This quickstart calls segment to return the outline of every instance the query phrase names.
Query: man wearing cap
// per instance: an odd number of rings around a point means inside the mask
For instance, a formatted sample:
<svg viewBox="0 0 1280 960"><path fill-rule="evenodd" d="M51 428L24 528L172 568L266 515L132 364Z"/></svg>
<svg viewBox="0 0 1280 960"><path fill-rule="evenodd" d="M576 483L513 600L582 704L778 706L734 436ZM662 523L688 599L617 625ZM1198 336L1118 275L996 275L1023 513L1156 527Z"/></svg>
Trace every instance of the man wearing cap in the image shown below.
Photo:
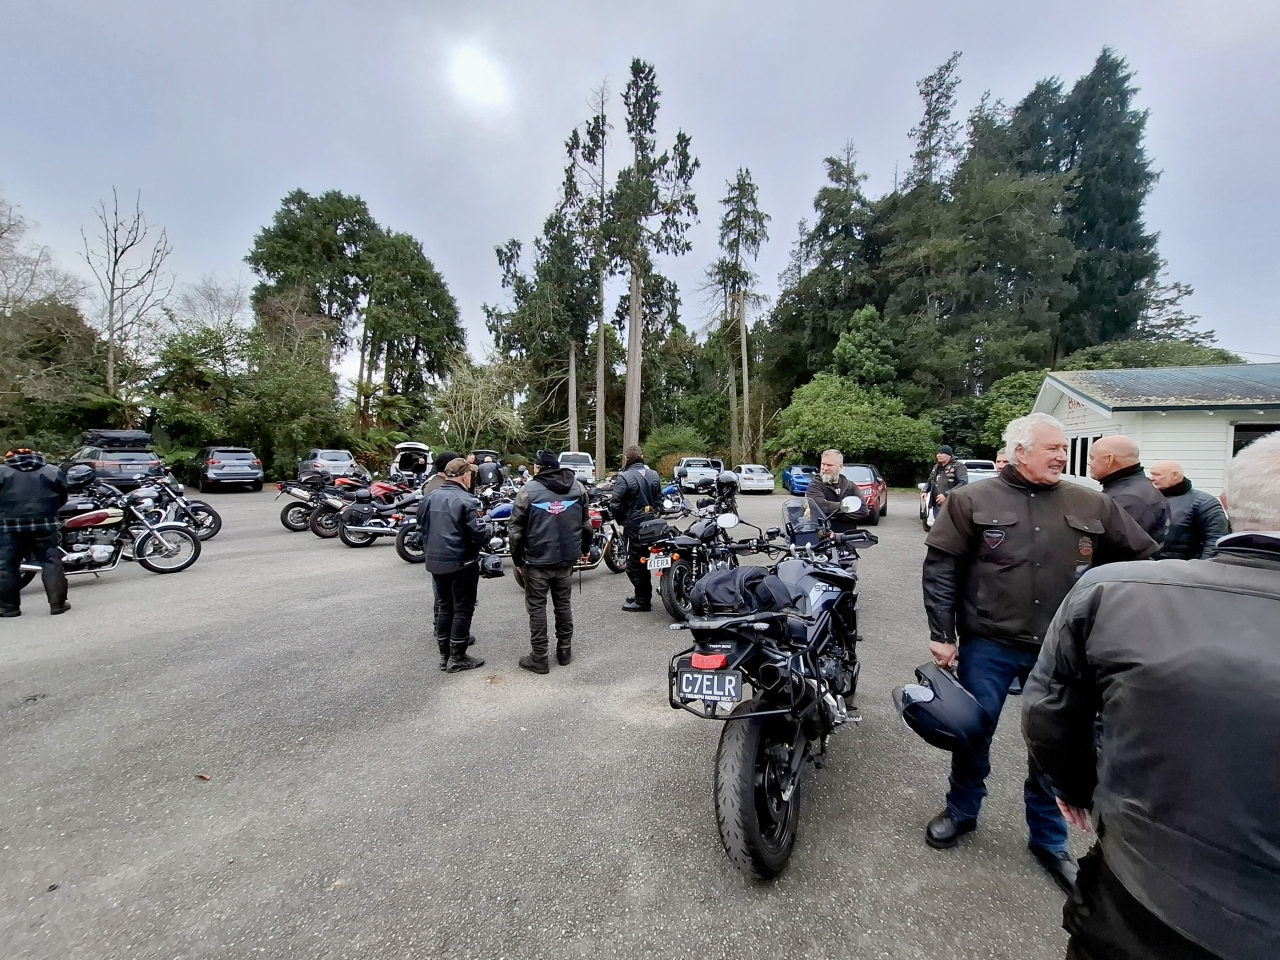
<svg viewBox="0 0 1280 960"><path fill-rule="evenodd" d="M928 495L937 513L953 489L968 484L967 466L955 459L953 447L944 444L939 447L936 456L936 463L928 478Z"/></svg>
<svg viewBox="0 0 1280 960"><path fill-rule="evenodd" d="M525 483L515 498L509 526L510 545L513 564L523 578L531 638L531 653L518 661L521 668L540 674L549 673L547 599L550 593L555 613L558 664L568 666L572 657L573 626L571 604L571 578L574 565L589 549L592 535L586 492L570 468L562 468L555 453L539 449L534 462L534 477Z"/></svg>
<svg viewBox="0 0 1280 960"><path fill-rule="evenodd" d="M0 617L16 617L20 615L20 564L28 554L41 565L43 583L52 614L62 614L71 608L67 600L67 580L62 566L60 532L56 511L66 502L68 493L64 474L57 468L47 464L43 457L29 449L21 448L7 454L4 463L0 465Z"/></svg>
<svg viewBox="0 0 1280 960"><path fill-rule="evenodd" d="M459 458L459 454L451 450L446 450L437 455L433 462L433 473L424 486L422 492L424 498L438 489L446 481L444 470L451 461Z"/></svg>
<svg viewBox="0 0 1280 960"><path fill-rule="evenodd" d="M441 669L457 672L482 666L485 661L467 654L471 623L475 608L479 575L478 557L488 540L487 526L479 518L479 503L469 492L474 467L461 458L455 458L446 465L441 486L421 501L418 514L418 525L422 540L425 567L432 576L438 603L435 630L441 658Z"/></svg>

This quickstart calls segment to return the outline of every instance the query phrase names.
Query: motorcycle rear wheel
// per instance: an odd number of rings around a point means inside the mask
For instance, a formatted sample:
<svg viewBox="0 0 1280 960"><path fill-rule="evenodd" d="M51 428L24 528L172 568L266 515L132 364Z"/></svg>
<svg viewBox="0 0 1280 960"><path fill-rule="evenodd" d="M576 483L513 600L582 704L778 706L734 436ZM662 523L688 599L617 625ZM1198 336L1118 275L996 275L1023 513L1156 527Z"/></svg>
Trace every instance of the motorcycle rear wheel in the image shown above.
<svg viewBox="0 0 1280 960"><path fill-rule="evenodd" d="M350 531L345 523L339 522L338 531L338 537L347 547L358 548L367 547L373 544L377 537L372 534Z"/></svg>
<svg viewBox="0 0 1280 960"><path fill-rule="evenodd" d="M193 530L201 541L207 541L213 539L220 531L222 524L220 514L210 505L201 501L190 501L188 505L191 511L196 517L199 523Z"/></svg>
<svg viewBox="0 0 1280 960"><path fill-rule="evenodd" d="M625 572L626 568L625 543L622 535L615 535L609 541L605 550L605 562L610 571L616 574Z"/></svg>
<svg viewBox="0 0 1280 960"><path fill-rule="evenodd" d="M162 574L181 572L196 562L201 553L201 543L198 537L187 528L172 528L159 531L148 531L135 543L134 556L140 565L151 572Z"/></svg>
<svg viewBox="0 0 1280 960"><path fill-rule="evenodd" d="M694 584L692 566L688 560L682 559L672 563L660 579L659 591L664 607L673 620L680 622L687 621L691 613L690 593Z"/></svg>
<svg viewBox="0 0 1280 960"><path fill-rule="evenodd" d="M743 873L757 880L770 880L785 869L795 845L799 816L798 787L787 801L781 798L781 781L787 763L770 756L771 748L781 746L790 747L792 722L781 716L759 718L744 716L761 709L755 700L738 704L731 715L741 718L725 721L716 755L715 794L716 816L722 843L730 859Z"/></svg>
<svg viewBox="0 0 1280 960"><path fill-rule="evenodd" d="M307 503L299 501L295 501L285 504L281 511L280 518L282 524L288 531L299 532L309 529L309 519L313 508Z"/></svg>
<svg viewBox="0 0 1280 960"><path fill-rule="evenodd" d="M339 511L327 506L319 506L314 509L310 515L308 523L311 530L316 536L325 539L330 539L338 536L340 523Z"/></svg>
<svg viewBox="0 0 1280 960"><path fill-rule="evenodd" d="M425 555L421 541L421 537L418 533L416 527L402 527L397 534L395 543L397 553L404 562L415 564L424 563ZM410 538L411 535L415 538L411 542Z"/></svg>

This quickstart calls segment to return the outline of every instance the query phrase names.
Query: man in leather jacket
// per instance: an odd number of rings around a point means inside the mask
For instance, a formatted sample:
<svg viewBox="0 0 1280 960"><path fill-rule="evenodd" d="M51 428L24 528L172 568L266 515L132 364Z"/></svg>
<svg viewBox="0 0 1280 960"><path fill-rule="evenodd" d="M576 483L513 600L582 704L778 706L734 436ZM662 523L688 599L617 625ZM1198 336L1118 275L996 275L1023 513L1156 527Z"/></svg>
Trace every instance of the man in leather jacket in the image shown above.
<svg viewBox="0 0 1280 960"><path fill-rule="evenodd" d="M1280 432L1248 445L1229 465L1227 483L1234 533L1220 540L1214 559L1114 564L1088 572L1068 595L1054 619L1024 694L1023 729L1030 753L1050 782L1064 815L1081 830L1096 829L1098 842L1080 864L1078 897L1066 903L1063 925L1071 935L1067 956L1084 960L1272 960L1280 955L1280 783L1274 771L1280 748L1280 652L1276 629L1280 615Z"/></svg>
<svg viewBox="0 0 1280 960"><path fill-rule="evenodd" d="M1089 454L1089 474L1102 485L1103 492L1114 500L1159 544L1163 543L1168 533L1171 515L1170 506L1142 469L1138 445L1129 437L1122 435L1103 436L1092 444Z"/></svg>
<svg viewBox="0 0 1280 960"><path fill-rule="evenodd" d="M483 462L478 466L477 475L477 482L483 487L500 485L502 481L501 466L490 456L486 456Z"/></svg>
<svg viewBox="0 0 1280 960"><path fill-rule="evenodd" d="M843 509L843 500L848 497L862 497L859 487L841 473L844 464L842 451L830 448L821 455L819 472L806 489L805 498L811 508L825 517L834 533L847 533L857 529L857 522L870 516L870 509L865 503L856 511L847 514Z"/></svg>
<svg viewBox="0 0 1280 960"><path fill-rule="evenodd" d="M1056 609L1080 575L1095 564L1150 557L1158 547L1113 500L1080 484L1060 481L1069 449L1059 421L1037 412L1009 423L1004 436L1011 464L995 479L954 489L928 536L922 582L931 638L928 651L943 668L958 667L958 680L997 721L1014 678L1025 684ZM976 827L990 771L989 740L981 749L953 753L946 807L926 827L926 843L935 848L950 848ZM1030 850L1063 889L1070 889L1077 869L1068 852L1067 829L1046 781L1034 762L1029 762L1025 798Z"/></svg>
<svg viewBox="0 0 1280 960"><path fill-rule="evenodd" d="M624 466L615 482L611 503L612 514L623 526L627 534L627 574L634 588L634 596L628 598L621 608L627 612L644 612L651 609L652 595L652 582L647 569L640 561L647 556L648 548L638 543L635 536L644 521L658 517L658 507L661 497L661 488L658 474L645 465L642 448L638 445L630 445L624 452Z"/></svg>
<svg viewBox="0 0 1280 960"><path fill-rule="evenodd" d="M952 490L968 483L967 467L961 462L955 459L953 448L944 444L938 448L935 465L931 471L928 480L928 494L933 504L935 511L939 511Z"/></svg>
<svg viewBox="0 0 1280 960"><path fill-rule="evenodd" d="M520 659L519 666L534 673L549 673L547 601L550 592L555 614L558 664L566 667L572 659L573 624L571 603L573 567L590 548L592 533L586 490L577 480L571 468L561 468L555 452L540 449L535 456L535 476L523 485L515 499L509 525L510 546L513 564L523 578L531 638L531 654Z"/></svg>
<svg viewBox="0 0 1280 960"><path fill-rule="evenodd" d="M61 537L57 511L67 500L68 493L64 473L57 468L47 464L42 456L24 447L8 454L0 468L0 617L16 617L20 615L20 564L28 555L41 565L43 583L52 614L60 614L70 609L67 599L67 582L61 559Z"/></svg>
<svg viewBox="0 0 1280 960"><path fill-rule="evenodd" d="M1151 467L1150 474L1153 483L1166 499L1171 511L1170 527L1161 552L1156 555L1156 559L1210 559L1214 554L1217 540L1229 532L1229 523L1221 502L1210 494L1194 489L1177 461L1160 461Z"/></svg>
<svg viewBox="0 0 1280 960"><path fill-rule="evenodd" d="M488 529L479 516L479 503L469 492L474 467L461 458L456 458L445 467L443 484L420 502L418 517L426 570L432 575L438 604L435 628L443 668L451 673L483 666L485 661L466 654L475 607L479 576L478 557L488 540Z"/></svg>

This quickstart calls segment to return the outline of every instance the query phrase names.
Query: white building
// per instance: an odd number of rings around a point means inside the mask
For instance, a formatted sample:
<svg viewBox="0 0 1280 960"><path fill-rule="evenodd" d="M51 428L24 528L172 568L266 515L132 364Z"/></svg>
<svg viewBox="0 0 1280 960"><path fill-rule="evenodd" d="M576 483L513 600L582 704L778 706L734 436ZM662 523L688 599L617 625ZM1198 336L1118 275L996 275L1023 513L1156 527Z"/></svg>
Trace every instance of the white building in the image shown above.
<svg viewBox="0 0 1280 960"><path fill-rule="evenodd" d="M1239 449L1261 436L1280 429L1280 363L1212 366L1049 372L1032 410L1051 414L1064 424L1069 443L1068 478L1093 485L1088 476L1088 451L1092 442L1108 434L1126 434L1138 442L1144 466L1166 459L1178 461L1196 488L1217 495L1224 489L1226 464Z"/></svg>

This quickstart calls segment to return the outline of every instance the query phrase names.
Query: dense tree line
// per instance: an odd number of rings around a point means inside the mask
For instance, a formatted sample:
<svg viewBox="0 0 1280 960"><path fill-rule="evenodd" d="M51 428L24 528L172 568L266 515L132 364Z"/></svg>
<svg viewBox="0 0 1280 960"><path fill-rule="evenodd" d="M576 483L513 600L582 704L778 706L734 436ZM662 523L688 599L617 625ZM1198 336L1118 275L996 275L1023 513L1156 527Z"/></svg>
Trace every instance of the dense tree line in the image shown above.
<svg viewBox="0 0 1280 960"><path fill-rule="evenodd" d="M992 453L1004 423L1027 409L1047 369L1239 362L1184 310L1189 287L1169 281L1142 208L1158 177L1143 147L1147 114L1136 105L1132 75L1122 58L1104 49L1090 72L1068 87L1056 78L1042 81L1012 107L984 95L964 119L956 117L959 53L917 84L922 104L909 171L886 194L870 196L852 143L825 160L826 179L800 228L773 302L761 296L754 265L771 222L747 167L725 179L718 212L720 249L707 259L702 289L683 292L661 272L664 258L692 253L687 231L699 212L693 187L699 164L687 133L660 131L661 93L653 64L632 61L615 135L608 87L594 91L590 117L565 139L563 185L536 238L495 247L504 303L484 307L492 346L482 359L468 354L456 304L418 240L380 225L359 196L296 191L285 197L244 258L257 280L251 292L207 281L175 292L162 271L169 243L140 213L100 204L98 236L84 245L101 297L53 267L48 251L24 244L25 220L0 203L0 436L53 449L70 448L79 429L112 424L146 426L175 454L217 441L250 444L283 473L306 446L340 444L380 457L398 439L522 450L543 446L589 449L613 465L624 442L643 436L653 455L718 452L734 460L795 461L832 444L909 481L942 439L974 455ZM353 357L357 372L348 388L335 373L344 357ZM626 285L612 304L606 296L614 276Z"/></svg>

